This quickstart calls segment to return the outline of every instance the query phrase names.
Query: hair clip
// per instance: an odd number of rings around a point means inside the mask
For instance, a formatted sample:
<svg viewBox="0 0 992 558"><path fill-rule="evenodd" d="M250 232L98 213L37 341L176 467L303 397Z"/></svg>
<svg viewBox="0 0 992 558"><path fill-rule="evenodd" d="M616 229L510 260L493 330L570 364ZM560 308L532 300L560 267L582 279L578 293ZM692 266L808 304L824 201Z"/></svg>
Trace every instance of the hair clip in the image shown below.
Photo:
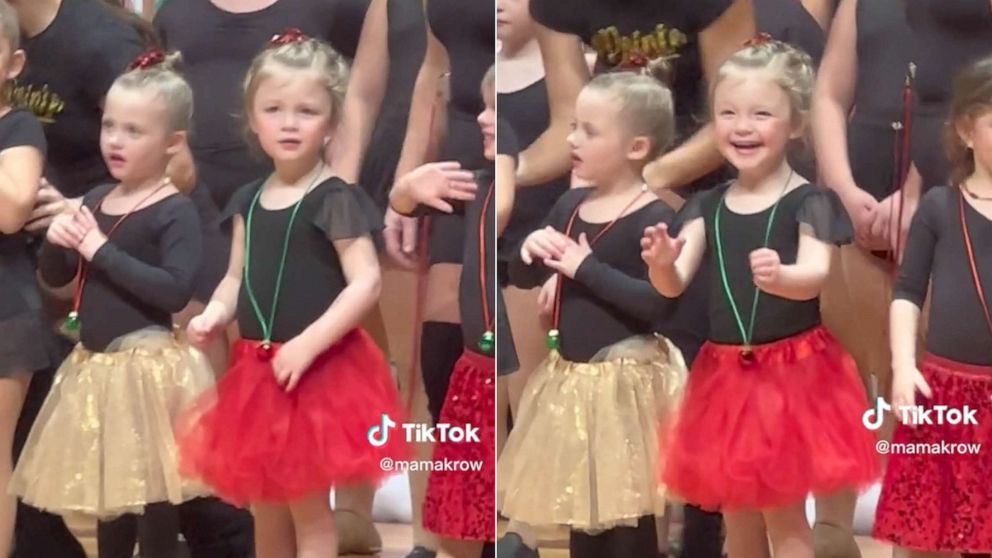
<svg viewBox="0 0 992 558"><path fill-rule="evenodd" d="M298 28L287 28L280 33L273 36L269 44L270 48L280 47L285 45L305 42L309 38Z"/></svg>
<svg viewBox="0 0 992 558"><path fill-rule="evenodd" d="M160 49L153 47L149 47L136 58L128 67L128 71L148 69L163 64L166 59L165 53Z"/></svg>
<svg viewBox="0 0 992 558"><path fill-rule="evenodd" d="M772 36L766 32L762 32L749 39L744 43L744 46L751 47L765 45L769 43L774 40Z"/></svg>

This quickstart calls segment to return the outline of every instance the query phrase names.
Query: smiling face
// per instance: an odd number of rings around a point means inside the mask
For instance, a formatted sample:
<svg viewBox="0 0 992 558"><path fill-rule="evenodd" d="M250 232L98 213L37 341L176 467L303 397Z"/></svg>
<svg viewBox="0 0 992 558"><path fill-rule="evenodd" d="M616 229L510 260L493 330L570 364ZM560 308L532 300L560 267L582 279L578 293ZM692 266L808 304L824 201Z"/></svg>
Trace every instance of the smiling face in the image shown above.
<svg viewBox="0 0 992 558"><path fill-rule="evenodd" d="M726 160L742 173L761 175L770 173L777 169L785 157L789 141L802 136L802 120L794 111L788 94L769 76L760 70L746 70L725 78L718 84L714 92L713 108L715 131L718 147Z"/></svg>
<svg viewBox="0 0 992 558"><path fill-rule="evenodd" d="M113 177L122 182L137 183L156 178L164 174L169 159L178 152L183 142L184 132L176 132L170 128L167 108L164 101L146 90L112 87L107 96L101 126L100 147L106 164Z"/></svg>
<svg viewBox="0 0 992 558"><path fill-rule="evenodd" d="M274 72L260 82L255 92L249 112L249 123L263 151L276 162L297 162L307 158L320 157L333 129L332 111L333 107L331 96L318 77L311 70L286 70Z"/></svg>

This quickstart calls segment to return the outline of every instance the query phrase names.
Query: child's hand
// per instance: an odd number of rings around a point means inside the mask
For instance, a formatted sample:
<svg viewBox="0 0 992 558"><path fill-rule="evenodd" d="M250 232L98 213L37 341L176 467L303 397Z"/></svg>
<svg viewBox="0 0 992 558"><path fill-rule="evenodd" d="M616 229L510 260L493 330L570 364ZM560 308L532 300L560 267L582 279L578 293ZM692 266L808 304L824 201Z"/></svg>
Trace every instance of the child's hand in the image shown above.
<svg viewBox="0 0 992 558"><path fill-rule="evenodd" d="M554 258L544 260L545 266L562 274L571 279L574 279L577 270L588 256L592 253L591 248L586 237L585 233L580 234L578 243L566 237L567 244L561 256Z"/></svg>
<svg viewBox="0 0 992 558"><path fill-rule="evenodd" d="M203 350L211 340L217 332L225 326L224 317L214 304L209 304L203 313L199 314L190 321L186 330L188 340L190 344L198 349Z"/></svg>
<svg viewBox="0 0 992 558"><path fill-rule="evenodd" d="M663 223L656 225L645 228L641 243L641 258L650 267L657 267L662 268L672 266L678 258L685 244L685 239L681 237L673 238L669 234L667 225Z"/></svg>
<svg viewBox="0 0 992 558"><path fill-rule="evenodd" d="M298 335L283 345L277 350L272 362L273 370L277 383L283 387L286 392L291 392L298 384L303 375L311 365L313 361L319 354L302 335Z"/></svg>
<svg viewBox="0 0 992 558"><path fill-rule="evenodd" d="M87 232L80 243L77 249L82 257L84 257L87 261L91 261L96 253L107 241L107 237L103 234L98 225L95 218L90 209L84 206L74 213L74 219L76 223L87 230Z"/></svg>
<svg viewBox="0 0 992 558"><path fill-rule="evenodd" d="M549 226L533 232L526 238L521 247L520 254L524 263L529 265L538 259L545 261L562 257L571 240L560 232Z"/></svg>
<svg viewBox="0 0 992 558"><path fill-rule="evenodd" d="M916 391L928 399L932 397L932 390L916 366L906 366L894 368L892 396L892 410L898 420L903 420L903 415L900 409L916 407ZM912 418L912 414L907 412L905 417Z"/></svg>
<svg viewBox="0 0 992 558"><path fill-rule="evenodd" d="M541 288L538 295L537 301L539 313L543 318L552 315L554 304L554 300L558 283L558 275L554 274L548 279Z"/></svg>
<svg viewBox="0 0 992 558"><path fill-rule="evenodd" d="M763 290L773 287L777 284L779 278L781 267L781 263L779 255L776 251L766 248L760 248L750 253L750 264L754 282L757 287Z"/></svg>
<svg viewBox="0 0 992 558"><path fill-rule="evenodd" d="M431 207L446 213L452 213L454 209L448 200L470 201L474 199L478 187L471 172L462 169L458 162L450 161L425 164L406 175L403 180L409 196L419 204Z"/></svg>
<svg viewBox="0 0 992 558"><path fill-rule="evenodd" d="M77 223L72 213L64 213L55 217L48 229L46 236L47 241L54 245L73 250L77 249L88 231L85 227Z"/></svg>

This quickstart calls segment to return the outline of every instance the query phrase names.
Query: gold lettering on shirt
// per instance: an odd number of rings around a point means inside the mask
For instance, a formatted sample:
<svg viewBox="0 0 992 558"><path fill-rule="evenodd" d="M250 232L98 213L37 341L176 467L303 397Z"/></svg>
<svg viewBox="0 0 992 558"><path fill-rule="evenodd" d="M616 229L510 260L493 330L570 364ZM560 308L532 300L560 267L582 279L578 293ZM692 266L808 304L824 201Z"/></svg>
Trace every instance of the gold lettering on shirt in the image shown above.
<svg viewBox="0 0 992 558"><path fill-rule="evenodd" d="M676 58L681 48L688 43L688 36L678 29L658 23L652 32L644 33L637 31L629 35L622 35L614 25L600 30L592 37L591 44L598 54L602 62L613 68L642 68L654 60Z"/></svg>
<svg viewBox="0 0 992 558"><path fill-rule="evenodd" d="M32 85L26 85L16 84L13 88L11 95L12 105L30 110L43 124L54 124L56 117L65 109L65 103L58 95L48 89L48 85L43 85L40 89Z"/></svg>

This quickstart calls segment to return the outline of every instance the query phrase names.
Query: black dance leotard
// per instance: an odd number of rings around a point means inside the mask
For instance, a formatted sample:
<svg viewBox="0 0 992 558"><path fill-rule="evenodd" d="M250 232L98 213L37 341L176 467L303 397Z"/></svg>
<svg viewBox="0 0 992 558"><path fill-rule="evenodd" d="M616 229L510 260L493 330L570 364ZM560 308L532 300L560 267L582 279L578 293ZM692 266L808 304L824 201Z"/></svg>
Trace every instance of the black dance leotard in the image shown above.
<svg viewBox="0 0 992 558"><path fill-rule="evenodd" d="M185 76L193 89L196 108L190 144L197 166L199 182L207 187L218 207L225 207L232 194L241 186L267 175L271 168L270 162L260 154L252 154L245 140L241 86L251 62L276 34L290 27L299 28L309 36L323 40L349 59L355 55L369 0L277 0L268 7L254 12L236 13L223 10L208 0L170 0L156 16L154 22L167 48L182 52Z"/></svg>
<svg viewBox="0 0 992 558"><path fill-rule="evenodd" d="M903 101L901 93L911 60L912 40L901 0L858 0L856 10L857 40L857 80L854 98L854 109L848 125L848 152L852 173L856 184L880 201L901 185L896 184L897 174L895 154L899 137L893 125L903 120Z"/></svg>
<svg viewBox="0 0 992 558"><path fill-rule="evenodd" d="M974 284L965 246L960 217L960 194L957 188L937 186L923 196L908 235L905 254L893 295L895 299L908 300L921 309L928 294L931 298L926 339L927 352L958 362L988 366L992 364L992 340ZM965 202L965 217L986 302L992 302L992 222Z"/></svg>
<svg viewBox="0 0 992 558"><path fill-rule="evenodd" d="M943 127L951 92L951 85L956 74L970 63L992 54L992 8L988 0L913 0L904 3L915 46L913 57L917 67L913 87L915 101L912 126L912 158L923 179L923 189L945 184L949 179L948 163L942 148Z"/></svg>
<svg viewBox="0 0 992 558"><path fill-rule="evenodd" d="M790 190L781 200L772 227L768 248L777 251L783 265L795 264L798 254L801 226L808 226L815 238L828 243L848 243L852 236L852 227L836 194L809 184ZM707 275L709 287L709 340L714 343L736 345L743 344L740 331L729 307L720 276L715 241L715 216L728 184L691 198L681 212L686 224L699 217L705 220L707 248L705 260L697 274ZM772 207L753 214L737 214L724 207L721 217L721 236L729 284L743 321L747 324L750 318L750 310L755 291L748 254L763 246L765 231ZM759 299L752 340L753 344L768 343L795 335L820 325L819 298L806 301L794 301L762 292Z"/></svg>
<svg viewBox="0 0 992 558"><path fill-rule="evenodd" d="M372 233L381 228L382 217L378 209L362 189L333 176L314 187L304 198L293 226L271 339L276 342L288 342L324 314L347 284L340 260L331 242L361 237ZM238 302L237 319L241 334L245 339L262 340L264 335L253 311L246 287L250 284L266 320L272 307L287 226L293 211L293 206L277 210L266 209L259 203L254 211L251 230L246 226L246 235L251 235L251 253L245 253L246 262L250 256L250 276L243 278ZM225 213L227 219L237 214L246 220L252 203L262 184L261 180L243 187L233 196Z"/></svg>
<svg viewBox="0 0 992 558"><path fill-rule="evenodd" d="M40 295L35 276L33 258L29 250L27 237L22 233L8 235L0 233L0 326L0 378L11 374L38 371L46 368L53 364L49 331L44 322ZM16 147L27 147L35 149L44 157L47 145L39 122L28 111L15 109L0 117L0 153Z"/></svg>
<svg viewBox="0 0 992 558"><path fill-rule="evenodd" d="M570 176L567 174L546 183L517 189L515 193L514 205L510 220L499 240L498 255L501 267L505 267L528 234L539 226L560 196L569 188ZM500 115L511 127L520 146L527 149L546 129L550 120L545 80L542 79L518 91L499 94L497 99ZM504 269L499 280L501 286L506 286L509 281Z"/></svg>
<svg viewBox="0 0 992 558"><path fill-rule="evenodd" d="M201 262L201 231L195 206L189 198L176 194L136 211L126 218L89 264L79 310L81 342L90 351L102 351L120 336L151 326L172 329L172 315L185 308L193 294L196 274ZM79 256L77 252L64 249L45 242L42 251L40 271L47 284L58 287L68 284L76 275ZM93 211L101 230L106 234L119 219L119 215L108 215L96 208L114 185L105 185L94 189L84 196L83 203Z"/></svg>
<svg viewBox="0 0 992 558"><path fill-rule="evenodd" d="M675 314L676 301L661 296L648 281L648 270L640 256L639 240L645 227L662 222L671 223L675 216L674 211L659 199L621 218L592 246L594 252L579 266L574 281L560 276L562 283L560 301L560 351L563 357L574 362L587 362L601 349L632 336L658 332L668 337L684 352L696 352L681 339L668 333L664 324ZM593 190L589 187L567 191L553 207L545 223L563 232L573 212ZM538 261L528 267L517 254L510 264L510 280L526 289L542 285L553 273ZM577 216L571 232L572 239L584 232L590 240L604 227L605 223L587 223Z"/></svg>

